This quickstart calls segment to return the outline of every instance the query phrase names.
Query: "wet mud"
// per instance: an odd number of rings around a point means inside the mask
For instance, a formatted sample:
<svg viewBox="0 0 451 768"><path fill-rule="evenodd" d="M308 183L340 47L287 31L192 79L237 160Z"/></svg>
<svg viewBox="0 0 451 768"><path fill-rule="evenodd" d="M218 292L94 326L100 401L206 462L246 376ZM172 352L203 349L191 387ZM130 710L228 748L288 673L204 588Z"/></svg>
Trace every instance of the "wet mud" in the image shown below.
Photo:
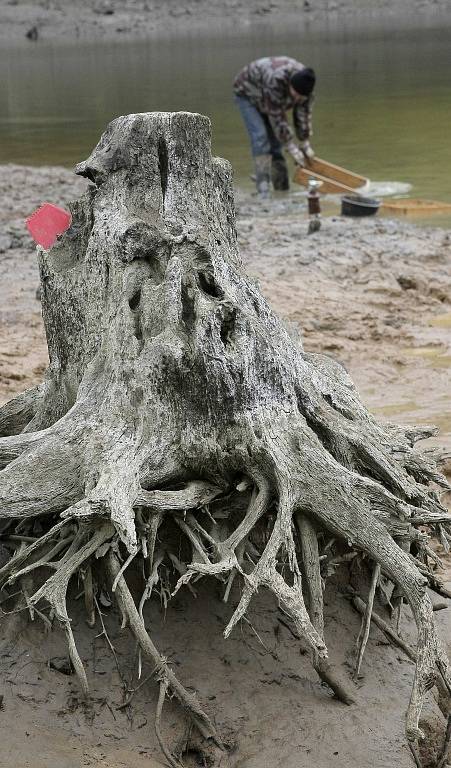
<svg viewBox="0 0 451 768"><path fill-rule="evenodd" d="M237 191L238 229L244 267L259 283L264 294L308 350L330 354L347 367L369 409L392 422L438 423L442 432L429 443L451 451L450 383L451 379L451 231L413 227L405 222L377 218L360 222L338 217L324 219L320 231L308 237L305 204L300 198L279 197L263 208L250 195ZM347 709L333 700L319 681L272 599L262 592L254 602L248 620L226 641L221 634L232 607L222 602L215 585L200 585L197 600L180 592L168 613L157 597L150 603L146 620L157 645L170 660L184 684L197 690L231 749L223 765L232 768L276 767L357 768L408 768L412 762L404 739L404 716L413 675L413 665L373 626L357 689L358 705ZM57 630L47 635L38 619L0 642L0 663L3 695L1 768L76 768L89 765L104 768L156 768L164 764L152 728L158 689L146 664L138 681L135 645L126 631L121 633L112 607L104 606L104 621L119 658L120 677L100 626L88 629L75 584L70 607L77 643L88 673L93 697L88 706L81 701L76 680L63 663L67 653L63 634ZM37 292L38 277L34 247L23 221L44 199L64 206L85 189L85 182L64 169L0 167L0 187L5 191L0 230L0 403L41 380L48 360ZM333 659L348 665L361 621L336 581L326 592L326 637ZM164 736L171 745L183 739L184 720L175 703L165 705ZM443 723L432 693L424 716L429 733L441 734ZM436 613L439 630L450 650L451 610ZM416 635L408 608L401 623L404 639L414 645ZM127 707L122 709L124 682L129 692L146 680ZM186 756L187 765L199 765L195 753Z"/></svg>

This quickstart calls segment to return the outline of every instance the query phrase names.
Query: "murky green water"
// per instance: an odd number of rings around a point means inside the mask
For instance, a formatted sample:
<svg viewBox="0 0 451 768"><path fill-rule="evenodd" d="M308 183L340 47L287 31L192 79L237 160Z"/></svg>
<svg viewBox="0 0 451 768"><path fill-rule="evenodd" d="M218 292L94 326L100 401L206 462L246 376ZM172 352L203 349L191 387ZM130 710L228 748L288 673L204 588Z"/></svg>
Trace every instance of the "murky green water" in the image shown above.
<svg viewBox="0 0 451 768"><path fill-rule="evenodd" d="M368 35L345 33L316 34L302 39L291 31L261 31L252 35L238 29L236 37L203 37L133 43L51 45L44 42L16 44L0 50L0 162L73 165L88 154L108 121L118 115L135 111L187 109L208 114L213 122L214 151L232 161L238 181L247 184L250 165L247 139L231 97L231 82L236 71L250 59L269 53L288 53L315 67L319 75L314 124L314 145L319 155L377 180L412 183L412 195L451 201L451 115L449 29Z"/></svg>

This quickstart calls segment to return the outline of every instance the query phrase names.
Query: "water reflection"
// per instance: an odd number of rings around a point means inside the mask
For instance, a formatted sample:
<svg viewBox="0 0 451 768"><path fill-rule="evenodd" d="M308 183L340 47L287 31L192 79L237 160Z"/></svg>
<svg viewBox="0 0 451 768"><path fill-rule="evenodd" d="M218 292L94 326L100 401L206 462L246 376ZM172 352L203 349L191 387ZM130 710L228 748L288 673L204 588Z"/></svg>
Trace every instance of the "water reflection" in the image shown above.
<svg viewBox="0 0 451 768"><path fill-rule="evenodd" d="M250 163L246 137L231 96L231 82L236 71L247 61L269 52L289 54L315 67L320 75L314 125L314 146L320 155L379 181L393 180L412 184L412 195L451 200L449 173L451 162L449 81L451 77L448 30L364 36L313 34L303 39L294 31L268 30L254 35L238 33L238 37L196 37L132 43L51 45L39 42L3 47L0 56L0 162L73 165L88 154L108 121L117 115L137 111L185 109L209 114L213 123L214 151L232 161L239 182L247 185Z"/></svg>

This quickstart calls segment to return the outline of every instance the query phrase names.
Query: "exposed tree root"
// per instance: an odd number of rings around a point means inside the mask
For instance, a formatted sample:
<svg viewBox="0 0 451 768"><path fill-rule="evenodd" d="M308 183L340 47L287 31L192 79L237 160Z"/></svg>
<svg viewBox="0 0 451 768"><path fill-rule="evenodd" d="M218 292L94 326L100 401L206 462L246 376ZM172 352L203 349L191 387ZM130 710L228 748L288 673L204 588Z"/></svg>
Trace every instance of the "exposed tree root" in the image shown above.
<svg viewBox="0 0 451 768"><path fill-rule="evenodd" d="M44 397L44 387L41 384L20 394L0 408L0 437L15 435L21 433L31 421Z"/></svg>
<svg viewBox="0 0 451 768"><path fill-rule="evenodd" d="M444 768L448 758L449 750L451 739L451 714L449 714L447 724L443 746L437 763L437 768Z"/></svg>
<svg viewBox="0 0 451 768"><path fill-rule="evenodd" d="M357 640L356 665L355 664L354 678L357 679L359 675L364 653L367 643L369 635L371 619L373 610L373 606L376 589L380 574L380 564L374 564L367 604L365 612L362 618L361 628Z"/></svg>
<svg viewBox="0 0 451 768"><path fill-rule="evenodd" d="M422 762L419 755L417 747L413 742L409 741L409 748L411 752L414 761L417 768L423 768Z"/></svg>
<svg viewBox="0 0 451 768"><path fill-rule="evenodd" d="M166 746L161 733L161 721L162 711L169 686L168 679L161 679L159 687L159 693L156 710L155 719L155 732L161 749L169 764L174 768L181 768L181 763L171 754Z"/></svg>
<svg viewBox="0 0 451 768"><path fill-rule="evenodd" d="M111 523L105 523L97 528L84 546L83 546L69 558L63 559L56 571L32 597L31 604L37 603L40 599L45 598L51 605L66 634L70 658L80 682L83 693L87 697L89 690L87 676L82 662L77 650L66 607L66 594L70 578L101 545L113 536L114 529Z"/></svg>
<svg viewBox="0 0 451 768"><path fill-rule="evenodd" d="M101 633L96 635L96 639L100 637L104 637L114 659L115 665L125 691L126 687L126 684L120 667L115 648L113 645L107 632L100 607L96 597L93 595L94 604L98 614L102 629ZM94 617L94 624L95 622L95 615Z"/></svg>
<svg viewBox="0 0 451 768"><path fill-rule="evenodd" d="M155 665L154 673L161 683L164 683L164 694L169 687L205 739L212 739L220 748L224 748L222 742L209 718L202 710L195 695L188 692L180 683L164 658L155 647L147 632L133 600L124 578L120 573L120 568L115 554L110 550L107 557L107 566L111 584L117 579L116 596L121 611L127 618L130 629L138 642L143 652Z"/></svg>
<svg viewBox="0 0 451 768"><path fill-rule="evenodd" d="M400 637L398 633L394 631L392 627L373 610L371 613L371 620L378 626L391 642L402 650L403 650L410 660L416 662L416 652ZM352 601L355 608L362 614L362 618L368 614L367 606L362 599L357 596L354 596Z"/></svg>
<svg viewBox="0 0 451 768"><path fill-rule="evenodd" d="M451 692L451 667L437 636L427 585L449 598L437 575L441 559L427 539L434 536L449 551L451 519L440 501L439 489L449 487L431 455L412 450L415 443L435 433L433 428L380 424L367 412L343 366L326 356L306 353L274 315L255 284L243 274L237 249L230 170L225 162L210 158L208 121L199 115L157 113L122 117L110 125L98 146L77 171L93 183L86 195L72 205L73 227L48 251L39 250L43 313L51 360L44 385L0 409L0 533L13 556L0 569L0 587L33 576L41 585L32 595L25 584L28 611L45 599L65 630L72 662L86 696L89 684L75 642L66 605L66 593L71 577L82 577L88 624L95 623L96 573L106 563L112 594L142 653L153 662L160 689L155 726L160 745L170 764L179 765L162 738L160 719L166 694L175 696L204 739L222 748L221 738L194 695L185 690L151 640L144 624L144 605L156 592L166 607L172 594L206 576L220 580L227 603L234 603L225 636L245 617L257 589L268 588L310 652L314 669L343 703L354 703L354 687L329 660L325 639L322 585L338 566L361 561L372 563L372 579L358 643L356 671L358 675L373 619L414 661L415 673L405 728L411 744L423 736L419 722L427 691L436 681L444 694ZM418 629L417 649L410 649L372 608L379 576L394 585L393 604L399 616L403 600L410 604ZM143 576L141 596L136 606L126 582L132 569Z"/></svg>
<svg viewBox="0 0 451 768"><path fill-rule="evenodd" d="M95 597L93 587L92 570L91 565L88 565L83 576L84 592L85 606L87 617L87 624L92 628L95 624Z"/></svg>
<svg viewBox="0 0 451 768"><path fill-rule="evenodd" d="M301 554L306 583L306 590L308 594L309 606L309 611L313 626L316 628L322 638L324 634L323 592L317 536L315 530L309 519L299 512L296 516L296 523L299 534ZM349 690L349 686L342 678L329 660L322 658L315 652L313 656L313 665L319 676L334 692L337 698L347 705L353 704L355 700L353 693Z"/></svg>

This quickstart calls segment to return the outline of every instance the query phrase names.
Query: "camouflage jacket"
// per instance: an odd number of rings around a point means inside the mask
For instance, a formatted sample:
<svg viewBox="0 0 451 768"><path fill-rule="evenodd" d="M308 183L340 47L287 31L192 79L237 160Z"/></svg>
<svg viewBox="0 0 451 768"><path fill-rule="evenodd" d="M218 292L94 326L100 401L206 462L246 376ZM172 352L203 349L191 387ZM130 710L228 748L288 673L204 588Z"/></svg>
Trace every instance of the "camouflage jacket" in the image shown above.
<svg viewBox="0 0 451 768"><path fill-rule="evenodd" d="M287 121L286 111L292 108L295 131L298 138L303 141L308 139L312 133L312 114L313 94L301 104L294 104L289 91L289 82L292 74L305 68L303 64L294 59L284 56L261 58L250 63L239 72L234 81L234 91L235 95L247 98L260 112L267 116L277 139L284 145L291 144L294 138L294 134Z"/></svg>

